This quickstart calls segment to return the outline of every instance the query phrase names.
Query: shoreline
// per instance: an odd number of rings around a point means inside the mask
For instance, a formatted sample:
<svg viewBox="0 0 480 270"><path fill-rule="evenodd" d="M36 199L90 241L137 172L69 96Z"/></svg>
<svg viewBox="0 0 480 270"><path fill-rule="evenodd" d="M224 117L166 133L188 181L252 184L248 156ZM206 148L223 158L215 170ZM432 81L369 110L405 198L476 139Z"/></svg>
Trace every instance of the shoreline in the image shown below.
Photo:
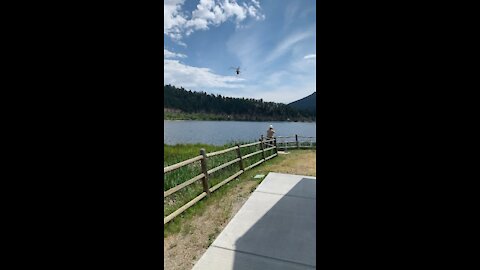
<svg viewBox="0 0 480 270"><path fill-rule="evenodd" d="M193 113L173 112L164 110L164 120L185 120L208 121L232 121L255 122L270 122L274 121L279 122L316 122L316 118L304 117L297 117L292 119L288 118L283 118L267 117L263 118L260 116L240 115L215 114L201 113Z"/></svg>
<svg viewBox="0 0 480 270"><path fill-rule="evenodd" d="M236 122L234 121L243 122L273 122L292 123L316 123L316 121L302 121L282 120L251 120L231 119L185 119L165 118L162 120L167 121L206 121L225 122Z"/></svg>

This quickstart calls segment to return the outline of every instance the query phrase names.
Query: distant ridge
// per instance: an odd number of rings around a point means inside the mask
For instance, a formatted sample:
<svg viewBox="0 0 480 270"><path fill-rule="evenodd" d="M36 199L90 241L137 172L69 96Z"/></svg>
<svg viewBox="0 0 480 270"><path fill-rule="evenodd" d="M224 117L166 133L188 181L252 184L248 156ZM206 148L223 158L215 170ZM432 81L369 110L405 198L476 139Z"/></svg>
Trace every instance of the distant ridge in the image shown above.
<svg viewBox="0 0 480 270"><path fill-rule="evenodd" d="M310 95L299 100L293 102L287 105L295 109L308 111L312 112L316 112L316 92L314 92L314 93Z"/></svg>

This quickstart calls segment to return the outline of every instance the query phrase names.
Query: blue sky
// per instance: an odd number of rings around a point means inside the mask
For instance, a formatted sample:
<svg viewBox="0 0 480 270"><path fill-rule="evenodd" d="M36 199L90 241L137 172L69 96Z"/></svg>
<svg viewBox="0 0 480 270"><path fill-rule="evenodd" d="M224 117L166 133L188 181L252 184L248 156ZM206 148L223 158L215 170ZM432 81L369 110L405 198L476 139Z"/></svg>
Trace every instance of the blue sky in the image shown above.
<svg viewBox="0 0 480 270"><path fill-rule="evenodd" d="M253 98L276 102L289 103L304 97L316 91L316 4L313 0L164 0L164 84L170 84L196 91L202 91L227 96ZM231 67L240 66L243 71L238 77Z"/></svg>

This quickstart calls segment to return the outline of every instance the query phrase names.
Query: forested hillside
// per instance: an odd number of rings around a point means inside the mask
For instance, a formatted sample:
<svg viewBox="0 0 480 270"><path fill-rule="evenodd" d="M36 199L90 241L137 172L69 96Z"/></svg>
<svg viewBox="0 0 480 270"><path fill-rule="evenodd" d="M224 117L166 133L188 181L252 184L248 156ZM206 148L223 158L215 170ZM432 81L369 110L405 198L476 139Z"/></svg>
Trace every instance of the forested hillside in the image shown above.
<svg viewBox="0 0 480 270"><path fill-rule="evenodd" d="M204 92L195 92L169 85L164 85L164 114L167 119L196 119L229 120L278 121L315 121L315 113L308 112L295 109L285 104L270 102L265 102L261 99L259 100L248 98L235 98L218 95L208 94Z"/></svg>

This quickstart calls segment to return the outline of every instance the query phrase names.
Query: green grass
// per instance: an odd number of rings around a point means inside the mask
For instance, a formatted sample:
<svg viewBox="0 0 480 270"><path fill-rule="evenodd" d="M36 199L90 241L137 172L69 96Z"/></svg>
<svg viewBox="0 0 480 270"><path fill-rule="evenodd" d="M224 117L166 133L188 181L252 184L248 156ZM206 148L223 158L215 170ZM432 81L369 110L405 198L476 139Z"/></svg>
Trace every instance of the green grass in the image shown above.
<svg viewBox="0 0 480 270"><path fill-rule="evenodd" d="M205 149L207 153L213 152L232 147L236 143L231 143L223 146L217 146L202 144L194 144L164 145L164 167L198 156L201 148ZM199 195L203 192L202 180L200 180L163 199L164 201L164 218ZM191 164L164 175L164 191L168 190L202 173L201 169L200 160ZM237 162L225 168L216 172L209 176L209 187L213 187L230 176L238 172L240 169L239 163ZM234 150L227 153L208 158L207 163L207 171L237 158L237 152ZM262 159L261 153L244 160L244 168L255 163ZM248 147L241 148L241 152L242 156L260 150L260 146L257 145ZM265 156L267 157L273 154L275 150L270 150L265 152ZM219 193L224 188L223 186L213 193Z"/></svg>
<svg viewBox="0 0 480 270"><path fill-rule="evenodd" d="M228 192L244 181L251 181L256 182L255 188L253 186L251 192L253 192L257 185L260 184L263 179L258 179L252 178L257 174L267 174L268 172L267 168L271 165L278 163L283 157L276 157L265 162L256 167L253 168L240 175L237 180L233 180L215 191L207 198L201 200L168 223L164 227L164 237L181 232L184 233L188 233L190 229L185 221L190 219L196 215L203 215L205 209L208 205L215 204L224 196L228 196ZM229 213L228 211L224 211L225 219L228 219ZM209 246L212 243L208 243Z"/></svg>
<svg viewBox="0 0 480 270"><path fill-rule="evenodd" d="M231 120L228 116L222 115L211 114L201 113L194 113L174 112L164 112L164 120Z"/></svg>

